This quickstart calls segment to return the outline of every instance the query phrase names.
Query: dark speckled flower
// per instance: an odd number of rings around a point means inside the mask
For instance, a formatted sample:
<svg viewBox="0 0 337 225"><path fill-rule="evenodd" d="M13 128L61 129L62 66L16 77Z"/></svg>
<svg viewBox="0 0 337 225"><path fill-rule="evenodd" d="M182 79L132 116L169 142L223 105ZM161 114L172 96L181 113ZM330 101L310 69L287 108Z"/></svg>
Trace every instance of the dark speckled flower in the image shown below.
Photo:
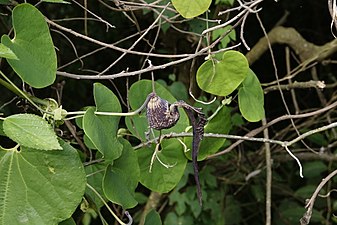
<svg viewBox="0 0 337 225"><path fill-rule="evenodd" d="M149 101L147 105L147 116L148 122L150 127L158 130L171 128L171 127L175 125L179 119L180 115L176 105L172 105L167 101L161 98L157 95L154 93L149 94L151 95Z"/></svg>
<svg viewBox="0 0 337 225"><path fill-rule="evenodd" d="M148 102L146 106L147 110L147 118L150 128L157 129L157 130L166 129L170 128L176 124L180 117L178 107L182 107L185 111L192 125L193 129L192 152L192 159L194 171L194 175L197 187L197 194L199 201L200 205L202 205L202 194L198 175L198 171L197 158L199 150L199 146L204 134L204 127L207 122L205 115L200 109L189 105L183 101L178 101L172 104L165 100L159 97L156 93L152 92L152 93L148 95Z"/></svg>

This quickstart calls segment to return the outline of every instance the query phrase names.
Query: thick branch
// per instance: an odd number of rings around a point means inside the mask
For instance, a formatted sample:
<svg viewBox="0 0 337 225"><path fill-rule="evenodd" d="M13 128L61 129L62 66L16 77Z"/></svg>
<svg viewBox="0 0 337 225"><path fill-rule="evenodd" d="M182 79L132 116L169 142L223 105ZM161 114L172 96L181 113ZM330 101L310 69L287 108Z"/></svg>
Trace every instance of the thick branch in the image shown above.
<svg viewBox="0 0 337 225"><path fill-rule="evenodd" d="M328 57L332 54L337 51L337 38L321 46L316 45L306 40L293 28L288 28L280 26L274 28L268 33L268 37L271 44L285 44L291 47L300 58L302 62L307 61L308 64L314 61L320 61ZM268 49L268 42L266 37L262 37L246 56L250 64L252 64L260 58Z"/></svg>
<svg viewBox="0 0 337 225"><path fill-rule="evenodd" d="M279 89L284 90L298 89L315 88L323 89L326 86L323 81L318 81L310 80L312 81L303 82L299 82L295 81L295 82L289 84L277 85L270 86L264 89L264 93L267 93L271 91L278 91Z"/></svg>

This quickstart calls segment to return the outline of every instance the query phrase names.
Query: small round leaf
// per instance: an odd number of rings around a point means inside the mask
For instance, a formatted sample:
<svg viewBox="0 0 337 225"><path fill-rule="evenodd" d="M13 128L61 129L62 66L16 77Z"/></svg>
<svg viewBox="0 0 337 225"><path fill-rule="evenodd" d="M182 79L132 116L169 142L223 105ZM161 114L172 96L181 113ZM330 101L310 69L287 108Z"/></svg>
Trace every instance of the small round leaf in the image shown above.
<svg viewBox="0 0 337 225"><path fill-rule="evenodd" d="M197 82L200 88L205 91L215 95L226 96L232 93L241 83L247 75L249 67L247 60L244 55L239 52L231 50L224 53L222 61L209 60L202 64L199 68L197 72Z"/></svg>

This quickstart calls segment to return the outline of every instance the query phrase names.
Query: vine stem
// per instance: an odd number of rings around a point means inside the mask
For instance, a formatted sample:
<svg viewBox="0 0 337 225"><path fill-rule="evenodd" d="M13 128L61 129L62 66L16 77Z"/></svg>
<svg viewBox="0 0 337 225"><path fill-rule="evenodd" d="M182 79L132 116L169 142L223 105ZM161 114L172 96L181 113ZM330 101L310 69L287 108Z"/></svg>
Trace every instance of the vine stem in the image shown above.
<svg viewBox="0 0 337 225"><path fill-rule="evenodd" d="M337 175L337 170L332 171L327 177L323 178L319 185L318 185L311 198L308 200L306 206L304 207L308 209L307 210L304 214L302 218L300 219L300 223L301 225L305 225L309 224L311 216L312 216L312 212L315 201L320 191L323 187L330 179L336 175Z"/></svg>
<svg viewBox="0 0 337 225"><path fill-rule="evenodd" d="M0 79L0 84L2 84L3 85L14 93L21 97L27 99L35 108L44 113L49 113L39 107L39 106L30 98L34 96L30 96L21 90L8 78L7 77L1 70L0 72L1 76L7 81L5 82L4 80ZM43 100L36 98L35 99L35 100L42 104L46 103Z"/></svg>
<svg viewBox="0 0 337 225"><path fill-rule="evenodd" d="M107 203L103 198L91 185L87 183L86 186L96 194L107 208L108 210L113 216L117 221L119 224L124 225L131 225L133 221L131 216L130 215L126 210L125 214L128 217L129 221L128 223L124 223L122 220L117 217L117 216L112 210Z"/></svg>

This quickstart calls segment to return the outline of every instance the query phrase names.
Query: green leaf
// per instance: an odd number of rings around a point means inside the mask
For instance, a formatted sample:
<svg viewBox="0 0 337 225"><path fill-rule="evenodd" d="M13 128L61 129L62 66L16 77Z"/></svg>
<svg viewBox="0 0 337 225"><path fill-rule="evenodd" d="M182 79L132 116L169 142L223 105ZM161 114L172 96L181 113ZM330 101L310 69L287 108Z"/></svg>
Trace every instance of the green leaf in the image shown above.
<svg viewBox="0 0 337 225"><path fill-rule="evenodd" d="M314 185L307 185L302 187L301 187L295 191L294 196L301 198L305 200L305 199L309 199L313 194L317 187ZM324 194L322 189L320 192L320 194Z"/></svg>
<svg viewBox="0 0 337 225"><path fill-rule="evenodd" d="M241 113L245 119L251 122L256 122L260 120L265 117L264 104L264 96L262 88L260 83L257 77L252 70L249 69L248 75L242 83L242 87L239 88L238 96L239 102L239 108Z"/></svg>
<svg viewBox="0 0 337 225"><path fill-rule="evenodd" d="M189 96L188 97L188 92L185 85L180 81L176 81L166 88L172 93L172 94L175 98L179 98L179 100L183 100L185 101L187 100Z"/></svg>
<svg viewBox="0 0 337 225"><path fill-rule="evenodd" d="M65 220L58 224L61 225L76 225L76 224L73 218L68 218L70 219Z"/></svg>
<svg viewBox="0 0 337 225"><path fill-rule="evenodd" d="M328 172L328 166L322 162L320 161L316 161L314 162L307 162L303 164L303 173L304 177L308 178L321 177L322 173L327 172Z"/></svg>
<svg viewBox="0 0 337 225"><path fill-rule="evenodd" d="M178 12L179 14L185 18L192 18L200 15L207 11L212 1L213 0L192 0L194 1L186 0L172 0L172 3L175 8Z"/></svg>
<svg viewBox="0 0 337 225"><path fill-rule="evenodd" d="M236 35L235 31L232 27L232 26L229 25L223 28L218 29L212 32L212 41L213 41L220 37L226 33L230 30L232 30L225 36L224 36L220 42L220 48L226 48L228 44L231 40L235 41L236 39Z"/></svg>
<svg viewBox="0 0 337 225"><path fill-rule="evenodd" d="M10 4L10 0L0 0L0 4Z"/></svg>
<svg viewBox="0 0 337 225"><path fill-rule="evenodd" d="M106 168L106 166L101 163L97 164L92 164L85 167L85 171L87 175L87 183L95 189L100 195L104 197L103 187L102 187L104 172ZM88 196L89 196L91 201L96 205L97 209L99 209L104 205L102 201L91 189L87 187L85 192L87 197Z"/></svg>
<svg viewBox="0 0 337 225"><path fill-rule="evenodd" d="M117 134L118 124L121 117L115 116L95 115L95 111L104 112L121 112L121 107L117 97L108 88L101 84L95 82L94 87L94 95L96 106L96 111L94 107L89 107L86 112L83 118L83 128L86 134L97 149L103 154L105 159L109 162L116 159L121 155L123 146L118 142L117 138Z"/></svg>
<svg viewBox="0 0 337 225"><path fill-rule="evenodd" d="M121 205L124 209L132 208L136 206L138 203L135 199L134 195L127 185L126 179L125 178L126 174L121 170L116 169L112 169L110 165L105 172L103 189L108 199L114 203Z"/></svg>
<svg viewBox="0 0 337 225"><path fill-rule="evenodd" d="M221 4L223 4L229 6L233 6L235 0L216 0L215 3L216 5Z"/></svg>
<svg viewBox="0 0 337 225"><path fill-rule="evenodd" d="M153 209L146 215L146 216L144 225L161 225L162 223L159 213L157 212Z"/></svg>
<svg viewBox="0 0 337 225"><path fill-rule="evenodd" d="M33 148L40 150L58 150L62 149L58 142L57 137L50 125L45 120L40 117L36 115L30 114L17 114L8 117L4 120L3 125L4 132L8 137L22 146Z"/></svg>
<svg viewBox="0 0 337 225"><path fill-rule="evenodd" d="M0 136L6 136L3 130L3 120L0 120Z"/></svg>
<svg viewBox="0 0 337 225"><path fill-rule="evenodd" d="M48 225L54 225L70 217L80 202L84 193L86 183L86 179L83 166L78 155L77 151L65 142L60 142L64 151L40 151L24 147L21 147L21 152L14 149L6 151L0 151L0 200L0 225L5 225L9 224L14 225L24 224L31 225L41 224Z"/></svg>
<svg viewBox="0 0 337 225"><path fill-rule="evenodd" d="M316 134L313 134L307 137L308 140L313 143L319 146L326 146L330 143L329 142L326 138L326 134L318 133L314 133ZM301 132L305 132L309 131L309 129L301 129Z"/></svg>
<svg viewBox="0 0 337 225"><path fill-rule="evenodd" d="M71 3L66 1L60 0L42 0L43 2L56 3L71 4Z"/></svg>
<svg viewBox="0 0 337 225"><path fill-rule="evenodd" d="M303 215L306 210L303 206L304 205L300 205L292 200L285 200L283 201L282 201L279 207L279 210L281 218L288 224L298 224L299 219L302 218ZM319 222L320 222L324 219L321 212L320 212L315 209L313 209L311 220L312 223Z"/></svg>
<svg viewBox="0 0 337 225"><path fill-rule="evenodd" d="M200 88L205 91L215 95L226 96L232 93L241 83L246 77L249 69L247 59L241 53L236 51L231 50L223 53L223 59L219 62L211 59L203 63L199 68L197 72L197 82Z"/></svg>
<svg viewBox="0 0 337 225"><path fill-rule="evenodd" d="M231 114L230 116L231 111L229 107L227 107L223 106L217 113L208 123L205 127L205 133L211 133L228 134L231 128ZM226 140L227 139L215 138L210 138L204 137L200 145L198 157L198 160L203 160L208 156L218 151L220 147L222 147ZM188 138L184 138L184 141L187 146L190 150L192 150L192 137L186 137ZM185 153L188 158L191 159L191 151L190 151L189 151Z"/></svg>
<svg viewBox="0 0 337 225"><path fill-rule="evenodd" d="M186 157L184 155L182 146L180 142L173 139L163 140L161 144L161 150L157 154L158 158L154 157L152 168L150 172L150 166L154 151L154 144L150 147L144 147L138 150L137 149L138 161L140 168L140 182L146 187L153 191L162 193L166 193L173 189L177 185L184 173L187 161ZM170 168L166 168L163 164L164 164ZM160 164L159 160L162 162Z"/></svg>
<svg viewBox="0 0 337 225"><path fill-rule="evenodd" d="M265 201L265 190L263 189L264 187L260 185L251 185L251 187L250 188L253 195L256 201L257 202L261 202Z"/></svg>
<svg viewBox="0 0 337 225"><path fill-rule="evenodd" d="M0 57L5 58L12 59L16 59L16 60L18 59L16 55L13 52L13 51L4 45L0 43Z"/></svg>
<svg viewBox="0 0 337 225"><path fill-rule="evenodd" d="M149 80L140 80L132 85L129 91L129 95L130 105L133 110L138 109L144 102L147 98L148 94L152 92L152 82ZM149 131L148 130L148 123L145 114L146 109L144 109L142 114L138 116L128 117L125 118L127 127L131 133L142 141L146 141L145 132ZM185 111L180 109L180 118L177 124L171 128L162 130L162 134L165 134L173 132L183 132L189 125L189 121ZM161 98L165 99L171 103L175 102L177 101L171 93L163 86L156 82L155 87L156 92ZM154 131L155 135L158 136L160 132Z"/></svg>
<svg viewBox="0 0 337 225"><path fill-rule="evenodd" d="M169 212L166 217L164 223L165 224L169 225L172 224L192 225L195 225L195 223L192 216L189 214L181 216L177 216L174 212Z"/></svg>
<svg viewBox="0 0 337 225"><path fill-rule="evenodd" d="M52 84L56 80L57 60L54 47L47 23L46 22L43 15L33 6L27 3L23 3L15 7L12 13L12 18L15 35L15 37L11 40L8 35L3 35L1 39L2 44L11 49L19 60L11 59L6 59L15 72L20 76L23 81L36 88L42 88Z"/></svg>
<svg viewBox="0 0 337 225"><path fill-rule="evenodd" d="M115 203L121 205L125 209L131 208L135 207L138 203L135 199L135 190L138 184L140 173L137 156L131 145L127 140L121 139L121 144L122 142L124 147L121 157L114 161L113 166L109 166L106 170L104 177L103 185L103 189L106 196L109 200Z"/></svg>
<svg viewBox="0 0 337 225"><path fill-rule="evenodd" d="M227 196L226 199L226 206L224 212L225 224L227 225L238 224L242 221L241 208L239 202L232 196Z"/></svg>

